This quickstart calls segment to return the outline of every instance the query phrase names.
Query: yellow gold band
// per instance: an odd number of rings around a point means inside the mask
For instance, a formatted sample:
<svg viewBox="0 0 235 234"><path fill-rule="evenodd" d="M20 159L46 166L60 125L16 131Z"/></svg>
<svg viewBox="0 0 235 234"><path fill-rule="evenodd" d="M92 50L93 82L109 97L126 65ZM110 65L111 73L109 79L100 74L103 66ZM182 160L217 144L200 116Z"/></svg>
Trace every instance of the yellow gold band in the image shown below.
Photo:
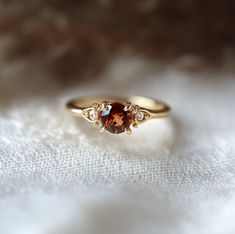
<svg viewBox="0 0 235 234"><path fill-rule="evenodd" d="M74 99L67 103L67 107L70 112L74 115L79 117L83 117L83 110L90 107L95 103L101 103L105 101L116 102L123 102L121 103L129 102L135 104L148 111L151 113L151 118L155 118L166 117L168 116L170 112L170 108L168 105L161 101L149 98L137 96L123 97L117 97L97 96L91 96L87 97Z"/></svg>

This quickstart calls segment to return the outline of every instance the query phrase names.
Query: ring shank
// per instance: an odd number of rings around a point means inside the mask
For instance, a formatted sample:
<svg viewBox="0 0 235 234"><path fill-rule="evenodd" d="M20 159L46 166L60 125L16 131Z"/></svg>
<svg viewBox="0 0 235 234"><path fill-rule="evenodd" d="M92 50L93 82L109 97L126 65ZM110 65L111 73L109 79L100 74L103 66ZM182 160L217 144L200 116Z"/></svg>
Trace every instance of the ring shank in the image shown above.
<svg viewBox="0 0 235 234"><path fill-rule="evenodd" d="M90 107L95 103L102 103L103 101L118 102L124 103L125 102L129 102L134 104L140 106L140 108L145 110L151 113L151 118L159 118L168 116L170 111L170 107L168 105L161 101L149 98L137 96L123 97L117 97L97 96L88 96L90 97L78 98L73 100L67 103L67 107L70 112L74 115L80 117L82 117L83 110Z"/></svg>

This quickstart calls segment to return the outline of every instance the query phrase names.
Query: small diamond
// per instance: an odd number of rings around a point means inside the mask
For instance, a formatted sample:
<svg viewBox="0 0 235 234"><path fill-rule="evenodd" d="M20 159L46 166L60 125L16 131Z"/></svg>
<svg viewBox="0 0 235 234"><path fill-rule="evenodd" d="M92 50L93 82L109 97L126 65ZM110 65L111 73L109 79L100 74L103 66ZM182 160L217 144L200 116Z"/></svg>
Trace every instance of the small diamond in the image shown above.
<svg viewBox="0 0 235 234"><path fill-rule="evenodd" d="M96 121L98 117L98 114L96 110L91 110L89 113L89 117L92 121Z"/></svg>
<svg viewBox="0 0 235 234"><path fill-rule="evenodd" d="M142 112L138 112L135 116L136 120L140 122L141 121L144 119L144 113Z"/></svg>

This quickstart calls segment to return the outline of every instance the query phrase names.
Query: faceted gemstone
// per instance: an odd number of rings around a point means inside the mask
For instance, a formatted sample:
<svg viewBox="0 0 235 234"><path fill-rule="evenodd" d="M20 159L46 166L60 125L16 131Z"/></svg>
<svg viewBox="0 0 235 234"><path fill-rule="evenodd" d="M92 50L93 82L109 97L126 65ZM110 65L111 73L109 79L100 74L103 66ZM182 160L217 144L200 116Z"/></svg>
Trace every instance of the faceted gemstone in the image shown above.
<svg viewBox="0 0 235 234"><path fill-rule="evenodd" d="M109 108L103 109L105 110L100 111L99 116L99 118L101 122L103 127L108 131L112 133L117 134L124 132L127 127L128 129L132 122L132 115L130 111L124 111L124 105L120 103L116 102L114 102L109 105Z"/></svg>
<svg viewBox="0 0 235 234"><path fill-rule="evenodd" d="M136 120L140 122L144 119L144 113L142 112L138 112L135 116Z"/></svg>
<svg viewBox="0 0 235 234"><path fill-rule="evenodd" d="M91 110L89 113L89 119L90 117L91 121L95 121L97 119L98 115L97 111L95 110Z"/></svg>

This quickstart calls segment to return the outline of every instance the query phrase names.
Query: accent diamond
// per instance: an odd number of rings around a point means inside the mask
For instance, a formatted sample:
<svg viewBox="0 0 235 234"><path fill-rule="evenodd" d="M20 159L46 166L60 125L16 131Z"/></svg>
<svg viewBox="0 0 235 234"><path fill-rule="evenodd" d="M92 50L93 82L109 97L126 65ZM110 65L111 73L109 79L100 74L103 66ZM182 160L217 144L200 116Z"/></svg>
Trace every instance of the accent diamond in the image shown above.
<svg viewBox="0 0 235 234"><path fill-rule="evenodd" d="M135 116L136 120L140 122L144 119L144 115L145 116L143 112L138 112Z"/></svg>
<svg viewBox="0 0 235 234"><path fill-rule="evenodd" d="M89 113L89 117L91 120L92 121L96 121L98 119L98 115L97 111L93 109L93 111L92 109Z"/></svg>

